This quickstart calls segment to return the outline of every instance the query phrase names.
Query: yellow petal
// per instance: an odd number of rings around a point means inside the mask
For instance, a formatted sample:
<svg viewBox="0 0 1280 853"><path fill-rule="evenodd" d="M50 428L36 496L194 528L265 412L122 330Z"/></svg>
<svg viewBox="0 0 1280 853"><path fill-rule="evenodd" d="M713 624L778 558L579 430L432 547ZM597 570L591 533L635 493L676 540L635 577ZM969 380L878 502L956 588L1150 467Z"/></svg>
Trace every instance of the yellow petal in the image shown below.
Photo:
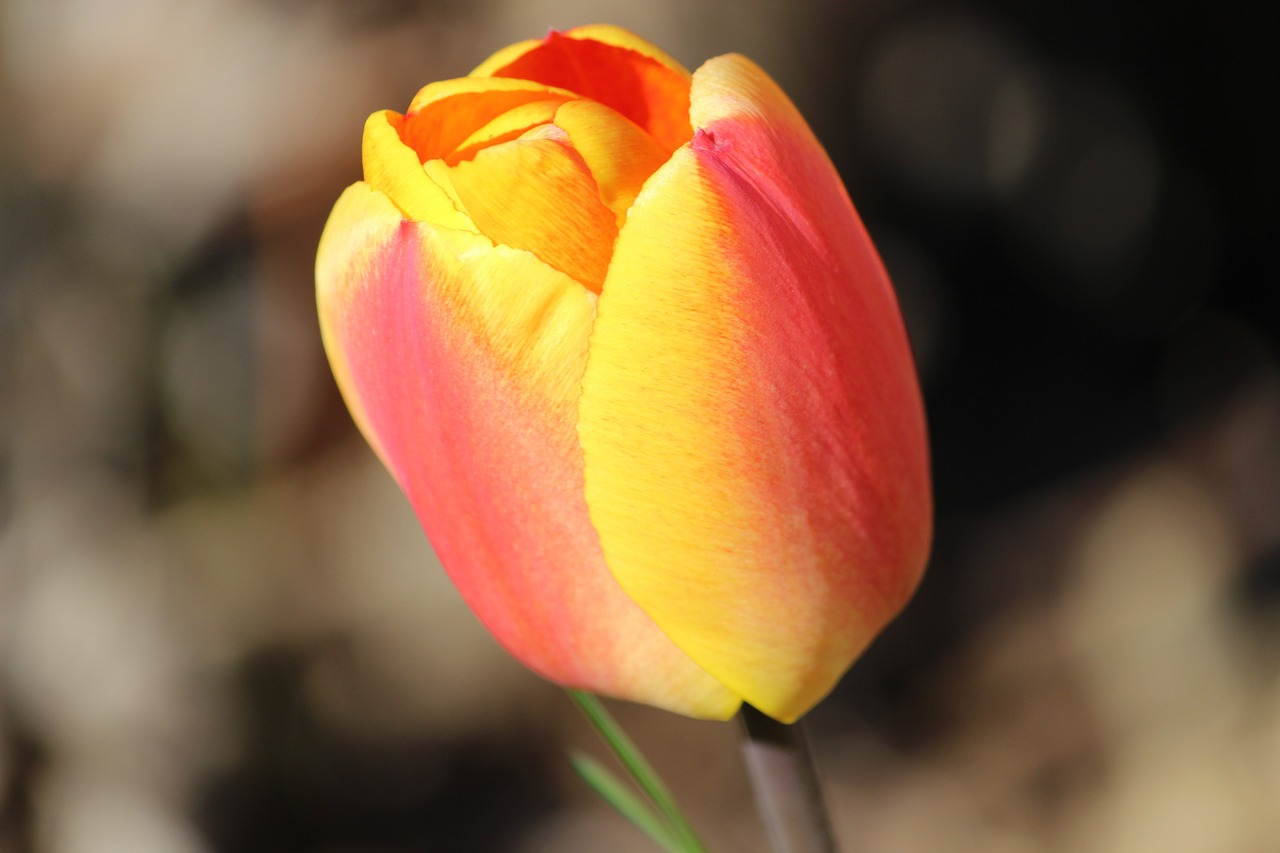
<svg viewBox="0 0 1280 853"><path fill-rule="evenodd" d="M597 293L605 276L617 231L616 217L600 200L596 184L582 158L566 142L544 138L524 138L484 148L472 159L448 168L451 184L480 232L497 242L532 253L548 265L568 275Z"/></svg>
<svg viewBox="0 0 1280 853"><path fill-rule="evenodd" d="M576 100L564 103L555 114L555 124L564 130L595 178L601 199L615 214L620 225L625 221L626 213L647 178L667 160L667 154L649 134L617 112L594 101Z"/></svg>
<svg viewBox="0 0 1280 853"><path fill-rule="evenodd" d="M621 231L598 307L578 412L588 506L610 568L624 589L692 659L744 699L779 720L792 721L820 699L908 598L922 574L930 537L929 474L923 414L910 351L887 277L828 160L776 86L738 58L722 58L708 71L707 95L695 73L693 103L716 99L715 118L647 182Z"/></svg>
<svg viewBox="0 0 1280 853"><path fill-rule="evenodd" d="M365 125L362 147L365 181L386 196L408 220L428 221L444 227L475 232L476 225L457 208L444 189L428 176L414 151L401 140L400 132L405 118L391 111L381 111L370 116Z"/></svg>

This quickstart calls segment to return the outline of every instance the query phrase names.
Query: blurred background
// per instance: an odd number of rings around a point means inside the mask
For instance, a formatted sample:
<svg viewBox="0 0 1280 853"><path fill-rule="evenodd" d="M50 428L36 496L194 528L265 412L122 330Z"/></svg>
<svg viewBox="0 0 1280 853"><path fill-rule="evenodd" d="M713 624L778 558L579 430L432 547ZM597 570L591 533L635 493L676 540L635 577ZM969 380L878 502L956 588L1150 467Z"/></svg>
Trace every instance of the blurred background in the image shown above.
<svg viewBox="0 0 1280 853"><path fill-rule="evenodd" d="M1263 853L1280 849L1280 321L1276 308L1278 228L1276 6L1240 0L1217 4L714 0L0 0L0 853L627 853L651 849L569 774L563 750L597 746L562 694L515 665L480 628L445 581L409 508L353 429L329 376L314 320L312 262L322 223L342 188L358 178L361 122L375 108L402 108L426 81L460 75L501 45L580 22L615 21L659 43L691 67L731 49L753 56L791 93L831 152L898 286L930 407L938 516L934 561L917 598L809 720L828 796L846 853ZM614 706L719 852L764 853L731 725L694 722L642 708Z"/></svg>

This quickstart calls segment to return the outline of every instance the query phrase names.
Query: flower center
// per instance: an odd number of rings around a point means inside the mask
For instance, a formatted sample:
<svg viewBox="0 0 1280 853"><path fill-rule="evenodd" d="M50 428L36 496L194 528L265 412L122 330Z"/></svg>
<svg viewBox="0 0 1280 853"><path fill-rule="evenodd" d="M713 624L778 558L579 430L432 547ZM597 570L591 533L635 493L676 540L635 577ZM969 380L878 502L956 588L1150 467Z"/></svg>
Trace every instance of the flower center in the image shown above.
<svg viewBox="0 0 1280 853"><path fill-rule="evenodd" d="M420 112L406 116L399 129L400 140L413 149L430 179L448 194L457 209L474 223L477 230L497 243L527 251L596 292L601 290L619 229L645 180L664 163L669 155L649 133L613 109L597 102L550 91L533 100L528 92L480 93L472 95L473 103L456 103L454 98L437 101ZM472 130L457 121L459 112L466 112L475 123ZM494 106L511 106L493 115Z"/></svg>

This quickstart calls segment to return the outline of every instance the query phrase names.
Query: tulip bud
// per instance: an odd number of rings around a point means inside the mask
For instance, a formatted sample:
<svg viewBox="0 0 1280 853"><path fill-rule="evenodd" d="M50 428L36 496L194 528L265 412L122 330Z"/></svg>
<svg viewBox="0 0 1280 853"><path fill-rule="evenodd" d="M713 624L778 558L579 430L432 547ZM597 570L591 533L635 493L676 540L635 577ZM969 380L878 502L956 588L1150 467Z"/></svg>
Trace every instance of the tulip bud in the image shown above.
<svg viewBox="0 0 1280 853"><path fill-rule="evenodd" d="M404 113L378 112L365 124L364 179L346 190L330 216L317 257L318 314L333 371L358 426L410 499L446 570L481 621L520 661L555 682L702 717L727 718L744 700L779 720L792 721L818 702L911 595L923 571L932 530L925 422L914 366L891 285L830 161L791 102L757 65L735 54L712 59L691 75L657 48L618 28L592 25L507 47L464 78L427 85Z"/></svg>

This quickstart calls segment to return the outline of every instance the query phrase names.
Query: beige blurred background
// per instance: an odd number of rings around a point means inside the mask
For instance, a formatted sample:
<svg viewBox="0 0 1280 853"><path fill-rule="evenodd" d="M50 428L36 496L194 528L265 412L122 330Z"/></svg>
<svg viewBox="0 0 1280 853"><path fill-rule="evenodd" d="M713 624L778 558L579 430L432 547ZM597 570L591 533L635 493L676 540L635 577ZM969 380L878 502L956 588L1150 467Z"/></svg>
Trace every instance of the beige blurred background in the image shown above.
<svg viewBox="0 0 1280 853"><path fill-rule="evenodd" d="M1275 69L1262 57L1274 15L1245 1L1198 9L1087 0L1056 10L1006 2L615 0L0 0L0 853L506 853L627 853L651 848L570 775L563 750L598 747L563 696L513 663L480 628L443 577L409 508L353 429L327 373L314 318L311 265L328 206L359 173L359 131L368 112L403 107L426 81L463 74L497 47L559 27L601 20L634 28L691 66L731 49L753 56L791 92L833 154L900 289L932 414L939 514L934 564L917 600L809 721L838 831L847 853L1266 853L1280 849L1280 339L1266 296L1275 290ZM731 725L693 722L643 708L617 708L719 853L765 853Z"/></svg>

